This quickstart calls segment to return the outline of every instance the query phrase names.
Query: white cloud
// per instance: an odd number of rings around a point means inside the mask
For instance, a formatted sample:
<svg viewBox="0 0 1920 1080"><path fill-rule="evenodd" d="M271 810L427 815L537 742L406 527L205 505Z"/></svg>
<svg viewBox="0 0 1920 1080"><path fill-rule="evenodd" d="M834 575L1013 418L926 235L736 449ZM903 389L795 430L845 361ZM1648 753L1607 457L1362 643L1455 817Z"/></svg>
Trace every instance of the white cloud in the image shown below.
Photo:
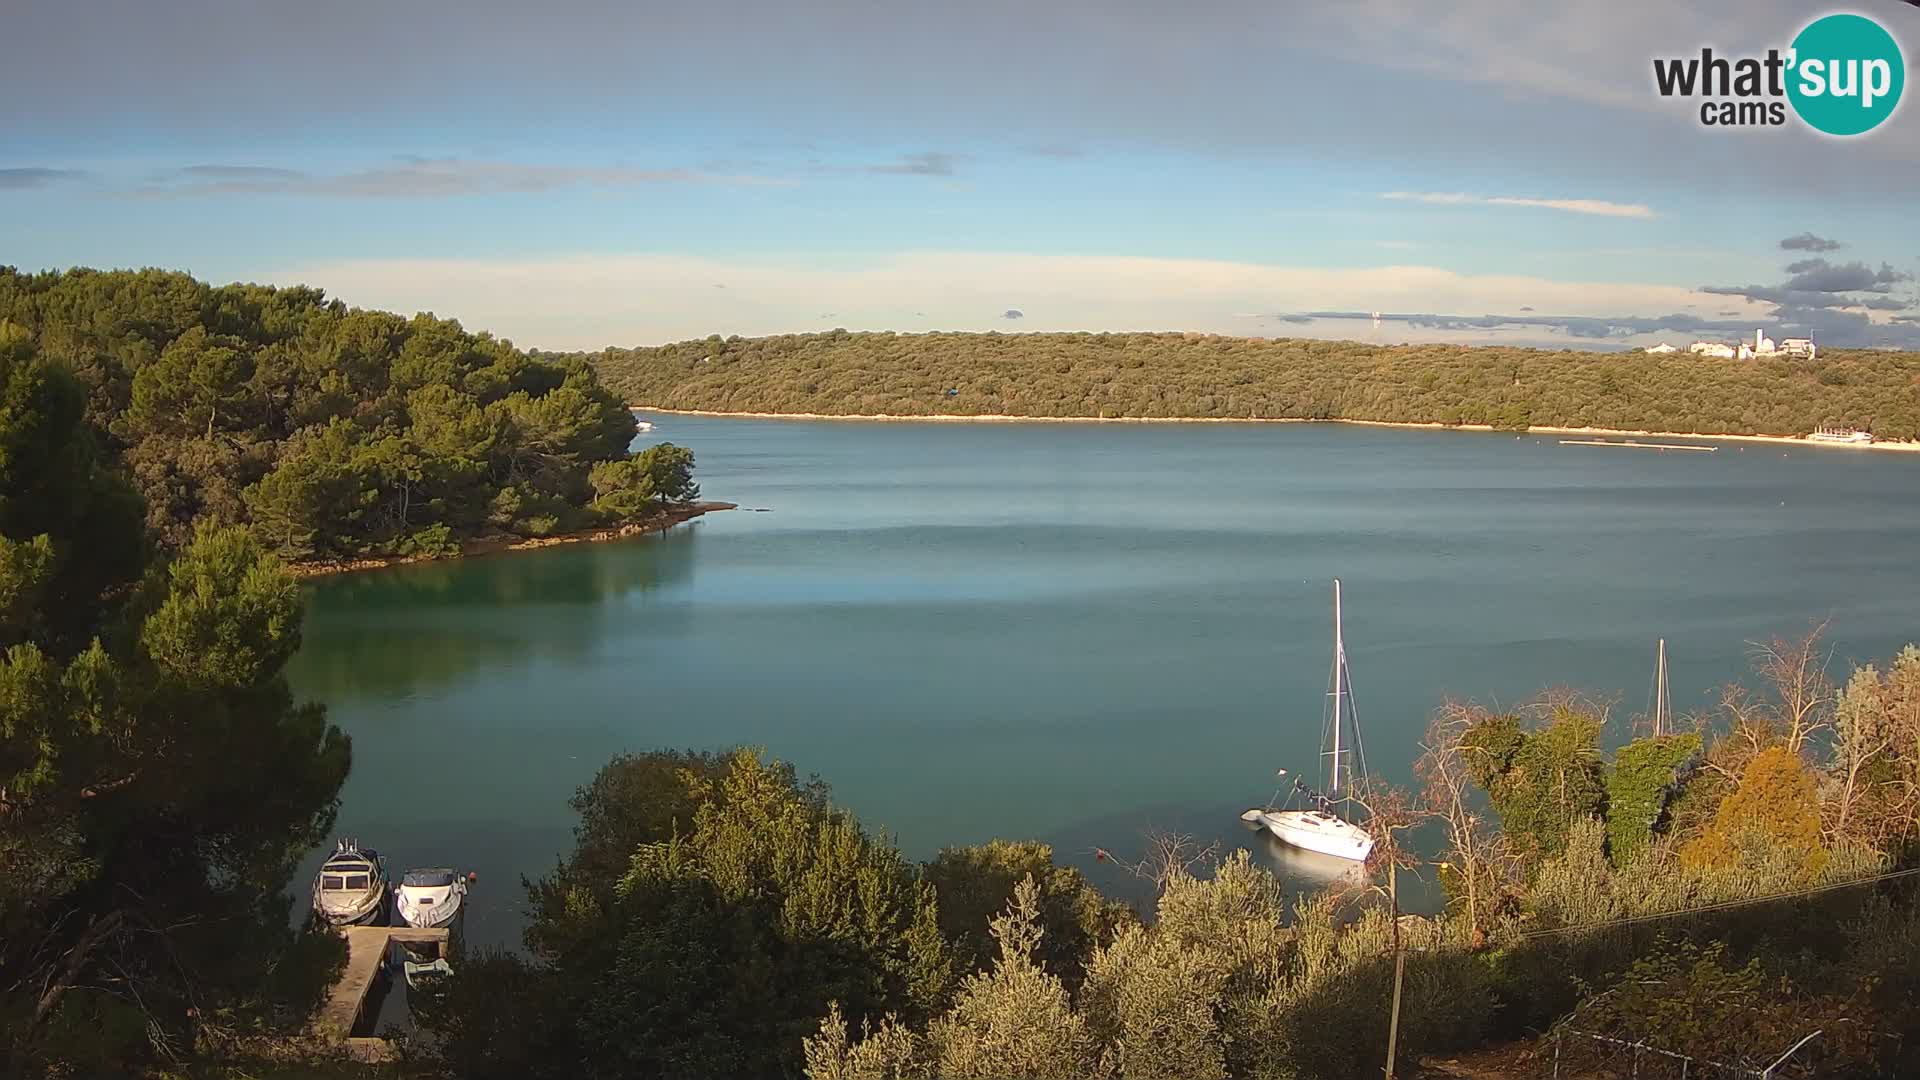
<svg viewBox="0 0 1920 1080"><path fill-rule="evenodd" d="M1441 5L1408 0L1350 0L1304 9L1318 47L1335 49L1367 62L1457 81L1491 84L1528 99L1544 96L1634 110L1672 114L1671 105L1652 91L1651 60L1657 56L1686 56L1709 44L1722 53L1785 45L1810 16L1790 0L1745 0L1736 13L1720 4L1693 2L1660 5L1658 18L1638 17L1619 5L1541 5L1533 0L1459 0Z"/></svg>
<svg viewBox="0 0 1920 1080"><path fill-rule="evenodd" d="M267 282L317 285L353 304L408 312L425 310L538 347L557 349L649 344L721 333L752 336L823 329L1006 330L1007 297L1020 298L1022 331L1181 330L1247 333L1249 312L1336 310L1511 314L1524 305L1567 316L1658 316L1705 304L1758 318L1772 307L1671 285L1560 281L1513 275L1468 274L1422 265L1357 268L1279 266L1197 259L927 251L853 259L584 254L530 259L383 259L312 263L264 274ZM1276 332L1312 333L1312 327L1276 325ZM1352 330L1327 328L1320 332L1345 336Z"/></svg>
<svg viewBox="0 0 1920 1080"><path fill-rule="evenodd" d="M1598 216L1645 219L1655 218L1657 214L1646 204L1616 202L1594 199L1556 199L1508 196L1485 196L1462 193L1390 191L1382 193L1380 198L1443 205L1486 205L1544 209Z"/></svg>
<svg viewBox="0 0 1920 1080"><path fill-rule="evenodd" d="M681 168L653 169L538 164L454 159L404 158L389 164L347 172L324 174L267 166L218 164L196 165L163 174L138 193L148 195L290 194L356 198L412 198L504 193L534 193L574 187L616 188L668 184L778 185L789 181L761 176L726 174Z"/></svg>

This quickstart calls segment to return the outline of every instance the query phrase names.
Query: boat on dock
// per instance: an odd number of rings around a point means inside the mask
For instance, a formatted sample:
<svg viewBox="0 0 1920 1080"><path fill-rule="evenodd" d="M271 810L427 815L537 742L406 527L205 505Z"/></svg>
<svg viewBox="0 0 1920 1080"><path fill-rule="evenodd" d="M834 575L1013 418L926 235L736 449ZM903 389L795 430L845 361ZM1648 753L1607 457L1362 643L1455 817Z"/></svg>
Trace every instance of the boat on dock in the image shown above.
<svg viewBox="0 0 1920 1080"><path fill-rule="evenodd" d="M465 896L475 875L458 875L448 868L421 868L408 871L394 890L396 916L404 925L426 929L451 927L461 912Z"/></svg>
<svg viewBox="0 0 1920 1080"><path fill-rule="evenodd" d="M1304 796L1310 808L1301 810L1271 806L1250 808L1241 815L1243 821L1265 829L1283 843L1311 852L1362 862L1371 854L1375 840L1368 831L1342 814L1354 804L1350 795L1342 795L1343 782L1350 793L1353 775L1349 759L1360 754L1357 721L1353 739L1343 744L1343 725L1352 719L1352 690L1343 644L1340 581L1334 580L1334 657L1330 691L1331 715L1324 730L1332 748L1321 753L1327 761L1327 790L1323 793L1308 787L1296 777L1293 783L1293 795Z"/></svg>
<svg viewBox="0 0 1920 1080"><path fill-rule="evenodd" d="M374 849L361 849L355 839L341 839L315 876L312 887L313 910L322 921L333 926L378 924L384 914L387 891L387 879L383 861Z"/></svg>

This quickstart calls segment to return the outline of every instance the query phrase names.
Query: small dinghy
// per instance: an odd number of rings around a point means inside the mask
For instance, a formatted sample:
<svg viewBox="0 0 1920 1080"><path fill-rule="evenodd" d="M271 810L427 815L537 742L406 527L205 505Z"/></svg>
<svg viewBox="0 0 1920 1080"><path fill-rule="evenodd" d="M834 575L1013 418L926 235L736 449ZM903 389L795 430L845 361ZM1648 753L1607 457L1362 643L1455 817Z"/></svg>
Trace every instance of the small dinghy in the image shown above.
<svg viewBox="0 0 1920 1080"><path fill-rule="evenodd" d="M342 839L316 875L312 887L314 912L322 921L335 926L376 923L381 921L388 884L383 862L375 850L360 848L355 840Z"/></svg>
<svg viewBox="0 0 1920 1080"><path fill-rule="evenodd" d="M390 970L403 977L409 990L417 992L433 992L443 987L445 981L454 971L444 955L437 955L437 949L431 951L425 946L400 941L396 945Z"/></svg>
<svg viewBox="0 0 1920 1080"><path fill-rule="evenodd" d="M403 961L404 978L409 990L417 992L431 992L441 988L444 980L451 976L453 970L446 959L437 959L430 962L421 962L410 960Z"/></svg>
<svg viewBox="0 0 1920 1080"><path fill-rule="evenodd" d="M395 888L395 914L406 925L422 928L450 927L460 913L468 887L475 875L457 875L449 868L427 868L408 871Z"/></svg>

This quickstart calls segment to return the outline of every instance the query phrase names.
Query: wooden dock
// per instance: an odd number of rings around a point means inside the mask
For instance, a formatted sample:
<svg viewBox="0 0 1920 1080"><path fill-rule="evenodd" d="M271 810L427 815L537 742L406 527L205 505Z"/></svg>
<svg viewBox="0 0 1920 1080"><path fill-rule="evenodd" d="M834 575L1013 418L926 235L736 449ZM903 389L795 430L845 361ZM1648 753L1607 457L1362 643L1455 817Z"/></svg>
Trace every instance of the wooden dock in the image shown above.
<svg viewBox="0 0 1920 1080"><path fill-rule="evenodd" d="M1614 446L1700 452L1714 452L1716 447L1709 445L1652 443L1629 440L1588 440L1560 439L1560 445L1593 446Z"/></svg>
<svg viewBox="0 0 1920 1080"><path fill-rule="evenodd" d="M361 1043L369 1040L351 1038L367 999L385 964L393 942L436 944L443 956L451 935L446 928L428 929L401 927L349 926L341 929L349 948L347 966L314 1020L314 1033L328 1042Z"/></svg>

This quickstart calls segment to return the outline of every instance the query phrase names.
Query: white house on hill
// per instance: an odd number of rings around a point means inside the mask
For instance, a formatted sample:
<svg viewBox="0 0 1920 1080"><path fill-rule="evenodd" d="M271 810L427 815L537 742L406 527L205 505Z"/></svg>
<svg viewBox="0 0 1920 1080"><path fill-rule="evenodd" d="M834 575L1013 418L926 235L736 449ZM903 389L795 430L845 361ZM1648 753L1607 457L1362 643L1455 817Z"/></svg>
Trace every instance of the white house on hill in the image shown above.
<svg viewBox="0 0 1920 1080"><path fill-rule="evenodd" d="M1671 354L1679 351L1677 348L1663 341L1654 346L1645 348L1643 351L1649 354Z"/></svg>

